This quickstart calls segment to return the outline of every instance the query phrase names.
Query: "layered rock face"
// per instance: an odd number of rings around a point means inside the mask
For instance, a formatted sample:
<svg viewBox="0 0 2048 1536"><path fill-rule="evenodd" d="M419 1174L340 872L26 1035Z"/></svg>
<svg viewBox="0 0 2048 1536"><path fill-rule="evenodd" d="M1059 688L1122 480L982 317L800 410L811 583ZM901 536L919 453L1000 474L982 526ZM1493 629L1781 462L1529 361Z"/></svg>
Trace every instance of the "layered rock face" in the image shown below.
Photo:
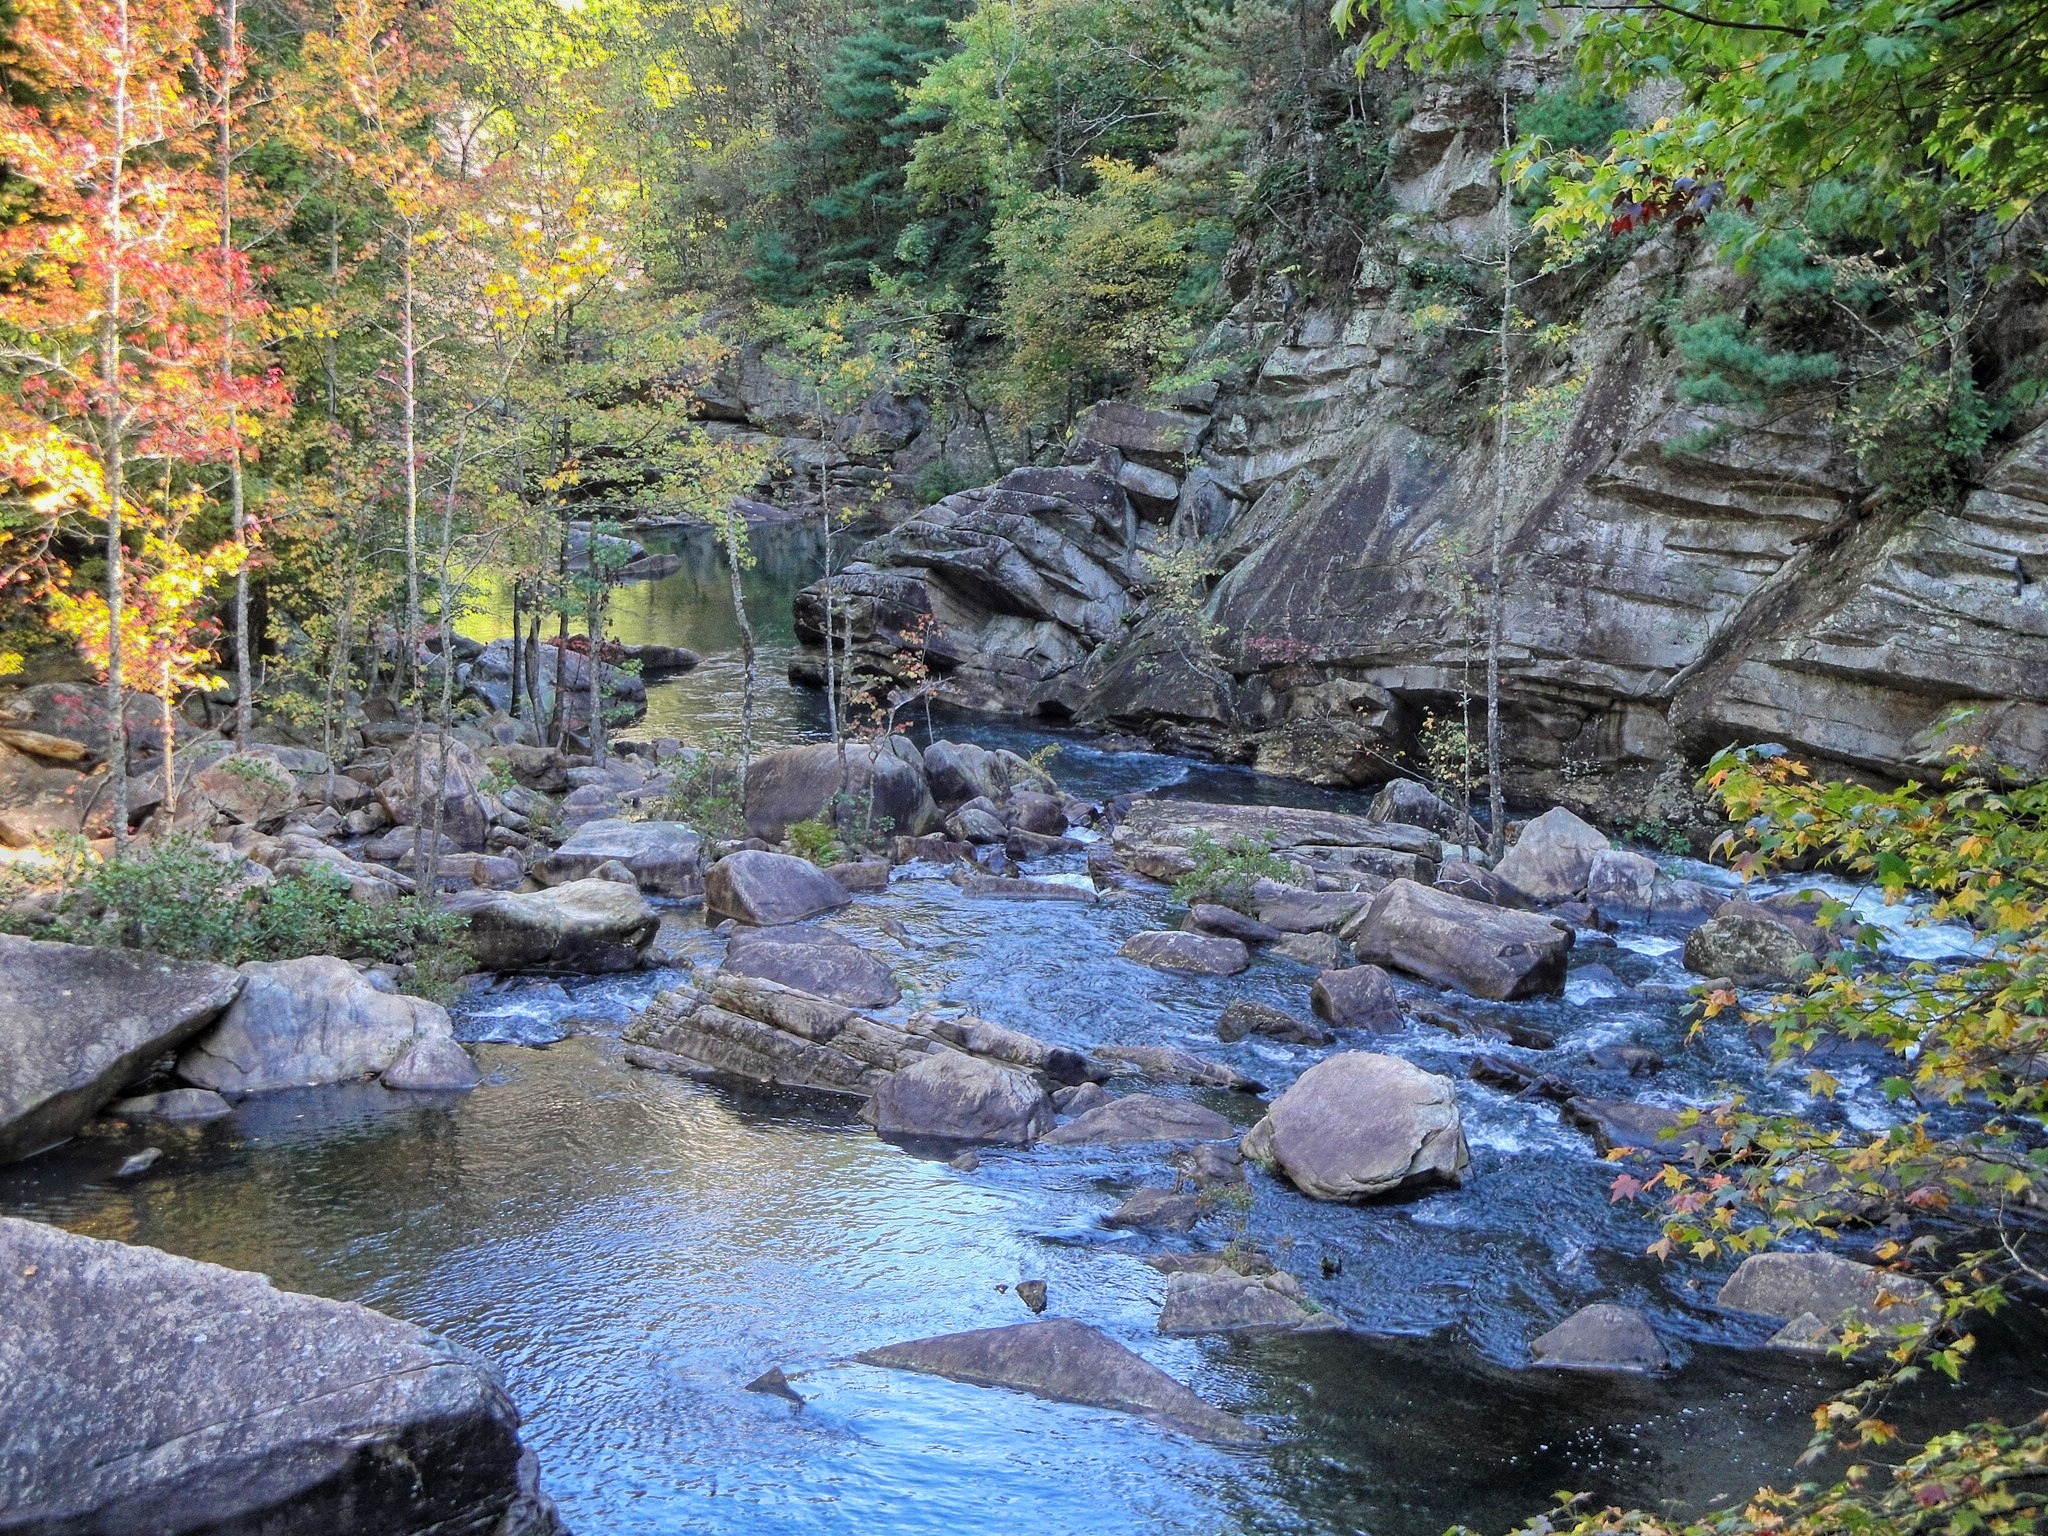
<svg viewBox="0 0 2048 1536"><path fill-rule="evenodd" d="M1404 215L1383 259L1367 258L1351 293L1304 306L1283 281L1249 291L1203 347L1205 357L1250 359L1203 410L1100 406L1076 428L1067 470L1020 470L995 487L953 496L860 552L865 563L842 578L860 669L902 668L905 626L927 613L938 627L925 642L952 702L996 710L1071 716L1321 783L1355 785L1388 778L1428 712L1456 719L1461 698L1483 686L1484 618L1497 483L1495 447L1449 337L1417 327L1417 271L1482 259L1498 218L1484 103L1431 84L1394 144L1388 189ZM1880 511L1821 412L1792 400L1764 416L1689 403L1655 315L1736 292L1701 240L1664 230L1579 294L1541 287L1533 301L1577 320L1569 342L1521 365L1518 390L1554 392L1552 418L1509 449L1504 544L1503 712L1515 796L1638 814L1670 798L1675 769L1731 742L1777 740L1808 756L1897 776L1920 773L1960 738L2023 770L2048 768L2048 423L1994 448L1976 486L1948 511ZM1199 626L1155 603L1126 631L1145 552L1167 539L1195 542L1215 581ZM799 602L810 635L820 634L815 590ZM1958 706L1975 711L1958 735L1940 730ZM1092 501L1053 487L1089 484Z"/></svg>

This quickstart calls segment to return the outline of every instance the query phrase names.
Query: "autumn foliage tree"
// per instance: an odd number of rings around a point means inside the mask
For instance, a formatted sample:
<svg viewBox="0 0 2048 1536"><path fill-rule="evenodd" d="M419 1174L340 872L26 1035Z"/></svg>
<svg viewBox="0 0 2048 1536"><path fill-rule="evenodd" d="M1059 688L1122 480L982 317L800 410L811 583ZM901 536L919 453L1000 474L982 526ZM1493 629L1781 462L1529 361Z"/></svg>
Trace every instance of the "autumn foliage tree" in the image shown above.
<svg viewBox="0 0 2048 1536"><path fill-rule="evenodd" d="M281 399L276 379L222 368L221 345L230 315L258 309L235 254L218 246L217 204L206 166L208 116L187 85L205 11L192 0L27 0L16 11L7 60L22 88L17 100L0 105L0 151L27 192L17 218L0 235L0 342L8 376L0 417L0 455L16 485L42 483L38 464L71 454L73 492L51 510L89 516L103 528L105 624L117 636L130 624L127 537L139 472L163 477L223 460L234 451L237 413L274 409ZM126 642L105 647L116 847L125 842L128 819L125 749ZM78 455L89 456L96 474L76 476Z"/></svg>

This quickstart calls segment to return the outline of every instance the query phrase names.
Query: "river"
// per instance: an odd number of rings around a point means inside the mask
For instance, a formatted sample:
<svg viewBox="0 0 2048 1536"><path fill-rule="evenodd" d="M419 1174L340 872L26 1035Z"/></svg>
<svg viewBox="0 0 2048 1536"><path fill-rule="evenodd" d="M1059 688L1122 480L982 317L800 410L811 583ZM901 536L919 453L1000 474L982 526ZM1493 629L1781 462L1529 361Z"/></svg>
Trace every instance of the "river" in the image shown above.
<svg viewBox="0 0 2048 1536"><path fill-rule="evenodd" d="M169 1155L139 1182L110 1177L134 1138L85 1138L0 1173L0 1210L269 1274L279 1285L364 1303L445 1333L495 1364L521 1408L548 1487L576 1532L882 1533L938 1536L1281 1532L1433 1536L1454 1522L1503 1531L1569 1488L1612 1501L1704 1503L1790 1480L1814 1401L1845 1379L1839 1366L1755 1349L1769 1328L1711 1308L1721 1271L1645 1258L1654 1231L1640 1210L1608 1200L1611 1172L1551 1105L1460 1082L1473 1163L1463 1186L1404 1203L1347 1208L1311 1202L1255 1173L1251 1209L1206 1220L1193 1241L1258 1243L1353 1331L1240 1341L1164 1339L1154 1330L1165 1278L1141 1260L1165 1242L1100 1226L1125 1189L1166 1172L1158 1149L988 1150L973 1173L876 1138L847 1110L639 1071L624 1064L616 1037L633 1010L678 975L656 972L570 983L507 983L469 997L457 1012L487 1077L474 1093L441 1103L372 1086L259 1096L213 1126L151 1135ZM980 903L914 865L834 921L896 966L908 1007L937 999L1070 1045L1149 1041L1196 1048L1280 1089L1317 1057L1307 1049L1214 1040L1215 1014L1235 996L1302 1008L1311 972L1277 957L1223 980L1160 974L1116 957L1125 934L1169 922L1163 890L1101 905ZM1223 1451L1119 1415L846 1363L883 1342L1027 1319L1010 1286L1045 1279L1052 1313L1088 1321L1269 1432L1267 1447ZM1738 1032L1686 1043L1673 935L1635 929L1584 951L1565 998L1528 1009L1561 1043L1543 1062L1572 1071L1592 1043L1637 1040L1671 1058L1667 1072L1628 1091L1673 1104L1762 1077L1762 1061ZM658 541L686 555L682 573L621 595L618 634L699 648L706 665L652 689L645 732L703 739L737 721L725 577L706 538L683 532ZM1596 1378L1527 1369L1527 1339L1596 1299L1640 1306L1672 1348L1677 1368L1660 1379ZM1075 792L1347 802L1243 773L1068 739L1053 768ZM820 729L814 699L786 685L790 592L815 569L802 533L766 529L748 593L764 640L764 735L794 741ZM1970 1390L2019 1404L2045 1341L2032 1317L2014 1316L1987 1333ZM1462 1079L1474 1046L1418 1023L1377 1046ZM942 720L942 733L1032 747L1051 734ZM1927 1386L1899 1415L1962 1417L1949 1386ZM805 1403L745 1391L770 1365L785 1369ZM1883 1112L1852 1071L1839 1114L1858 1120ZM1209 1092L1203 1101L1245 1125L1258 1113L1251 1097ZM1762 1097L1802 1103L1796 1079L1773 1076ZM722 940L700 931L692 958L714 965Z"/></svg>

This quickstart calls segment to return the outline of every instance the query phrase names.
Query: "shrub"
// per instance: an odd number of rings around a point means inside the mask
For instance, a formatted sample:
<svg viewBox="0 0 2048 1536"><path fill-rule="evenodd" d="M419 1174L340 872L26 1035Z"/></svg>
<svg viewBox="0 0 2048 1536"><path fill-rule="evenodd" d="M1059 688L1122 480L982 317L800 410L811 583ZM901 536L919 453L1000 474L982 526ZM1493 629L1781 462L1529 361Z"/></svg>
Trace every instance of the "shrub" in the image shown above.
<svg viewBox="0 0 2048 1536"><path fill-rule="evenodd" d="M1195 865L1175 883L1172 893L1176 900L1188 904L1205 901L1250 913L1252 906L1252 886L1260 878L1286 882L1294 879L1294 866L1273 854L1269 844L1246 837L1233 838L1227 845L1220 845L1206 834L1198 833L1188 847Z"/></svg>
<svg viewBox="0 0 2048 1536"><path fill-rule="evenodd" d="M827 867L842 860L846 851L831 826L821 819L813 818L791 824L786 830L784 841L795 854L821 867Z"/></svg>
<svg viewBox="0 0 2048 1536"><path fill-rule="evenodd" d="M81 849L71 851L42 882L44 902L0 909L0 929L76 944L131 947L182 958L236 965L249 960L274 961L319 954L405 963L432 955L428 969L468 968L459 940L466 924L460 915L427 908L409 896L379 908L356 902L340 876L313 869L260 884L248 882L240 868L188 834L164 841L124 858L97 862Z"/></svg>
<svg viewBox="0 0 2048 1536"><path fill-rule="evenodd" d="M743 790L737 763L704 750L683 762L674 772L668 790L658 801L644 802L635 819L675 820L686 824L710 842L746 837Z"/></svg>

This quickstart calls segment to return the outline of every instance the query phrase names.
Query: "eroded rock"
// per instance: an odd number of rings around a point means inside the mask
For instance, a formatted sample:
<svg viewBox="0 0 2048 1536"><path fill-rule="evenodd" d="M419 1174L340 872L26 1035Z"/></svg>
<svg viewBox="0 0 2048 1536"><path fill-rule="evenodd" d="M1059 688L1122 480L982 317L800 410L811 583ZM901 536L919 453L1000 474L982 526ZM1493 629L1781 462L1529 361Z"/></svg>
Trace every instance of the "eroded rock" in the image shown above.
<svg viewBox="0 0 2048 1536"><path fill-rule="evenodd" d="M1469 1160L1453 1083L1394 1057L1348 1051L1316 1063L1283 1094L1245 1137L1244 1154L1271 1166L1306 1194L1326 1200L1364 1200L1457 1183Z"/></svg>

